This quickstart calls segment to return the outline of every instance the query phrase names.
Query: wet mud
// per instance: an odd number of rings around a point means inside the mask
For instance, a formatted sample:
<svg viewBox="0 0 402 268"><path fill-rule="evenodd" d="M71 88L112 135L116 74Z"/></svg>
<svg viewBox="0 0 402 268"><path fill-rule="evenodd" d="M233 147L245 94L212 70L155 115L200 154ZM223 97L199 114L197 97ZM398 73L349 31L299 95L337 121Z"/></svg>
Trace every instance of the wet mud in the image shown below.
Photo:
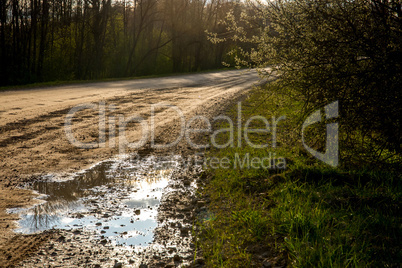
<svg viewBox="0 0 402 268"><path fill-rule="evenodd" d="M55 238L43 244L36 255L26 259L21 263L22 267L180 267L193 266L197 263L203 263L199 258L194 262L194 245L192 239L197 215L201 210L195 194L198 175L202 171L201 167L187 162L180 156L142 156L138 154L130 156L123 156L101 162L86 170L71 175L60 175L50 174L27 184L23 187L35 190L39 195L40 203L30 208L9 209L9 213L21 215L16 233L33 234L48 231L55 233Z"/></svg>

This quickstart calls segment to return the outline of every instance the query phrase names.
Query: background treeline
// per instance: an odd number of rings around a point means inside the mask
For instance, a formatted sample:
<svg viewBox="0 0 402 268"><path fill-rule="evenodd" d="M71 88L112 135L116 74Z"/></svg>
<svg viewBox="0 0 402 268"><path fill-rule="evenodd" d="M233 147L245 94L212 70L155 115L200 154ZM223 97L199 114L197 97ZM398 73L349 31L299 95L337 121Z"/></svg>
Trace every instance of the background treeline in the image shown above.
<svg viewBox="0 0 402 268"><path fill-rule="evenodd" d="M233 47L234 43L230 41L215 45L208 41L206 31L219 33L226 29L219 23L233 6L229 0L126 0L122 1L102 0L0 0L0 86L57 80L86 79L97 79L111 77L124 77L175 72L195 71L222 67L222 61L230 61L226 52Z"/></svg>

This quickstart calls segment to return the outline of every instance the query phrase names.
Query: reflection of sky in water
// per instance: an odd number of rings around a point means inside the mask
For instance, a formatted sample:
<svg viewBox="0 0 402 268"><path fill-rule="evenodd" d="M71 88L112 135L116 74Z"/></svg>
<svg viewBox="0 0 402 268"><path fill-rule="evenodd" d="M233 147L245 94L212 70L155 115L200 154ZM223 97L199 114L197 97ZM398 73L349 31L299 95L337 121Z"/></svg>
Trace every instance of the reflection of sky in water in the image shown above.
<svg viewBox="0 0 402 268"><path fill-rule="evenodd" d="M153 230L157 227L156 217L163 189L167 186L172 170L172 164L167 169L161 168L154 169L157 160L152 156L143 160L128 159L103 162L84 172L78 173L72 180L60 181L43 181L33 183L31 188L42 194L46 194L46 202L25 210L20 210L20 219L18 223L20 228L15 231L22 233L32 233L54 228L61 229L82 229L96 232L101 237L109 238L117 244L134 245L144 245L153 241Z"/></svg>

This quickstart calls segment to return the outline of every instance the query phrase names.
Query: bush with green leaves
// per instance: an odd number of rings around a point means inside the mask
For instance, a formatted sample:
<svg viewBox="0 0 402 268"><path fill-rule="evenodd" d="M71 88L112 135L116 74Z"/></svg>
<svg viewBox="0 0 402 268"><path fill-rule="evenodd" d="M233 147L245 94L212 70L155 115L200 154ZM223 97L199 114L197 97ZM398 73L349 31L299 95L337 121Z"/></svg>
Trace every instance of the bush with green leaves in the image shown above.
<svg viewBox="0 0 402 268"><path fill-rule="evenodd" d="M402 21L401 2L395 0L275 0L266 2L250 1L243 5L242 12L230 12L225 22L229 31L225 36L211 35L213 41L218 42L230 37L238 42L238 48L233 52L237 57L237 64L261 68L261 74L267 78L276 74L281 78L271 84L270 89L291 94L305 103L301 119L313 111L338 99L340 106L340 121L342 129L341 138L344 145L359 151L359 158L366 157L369 162L394 158L400 154L401 148L400 144L402 131L401 121L402 57Z"/></svg>

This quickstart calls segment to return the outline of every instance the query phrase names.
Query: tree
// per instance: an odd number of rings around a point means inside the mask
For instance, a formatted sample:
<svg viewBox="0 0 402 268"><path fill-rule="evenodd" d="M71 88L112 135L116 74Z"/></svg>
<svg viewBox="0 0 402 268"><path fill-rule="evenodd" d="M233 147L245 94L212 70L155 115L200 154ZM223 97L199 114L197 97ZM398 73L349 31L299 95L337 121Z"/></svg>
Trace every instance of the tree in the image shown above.
<svg viewBox="0 0 402 268"><path fill-rule="evenodd" d="M93 79L176 72L197 71L203 69L221 67L222 56L227 49L227 44L221 44L217 50L208 42L205 30L213 28L209 18L214 18L215 22L224 17L225 9L219 9L218 5L222 0L214 0L210 2L203 0L122 0L118 1L104 0L0 0L0 86L31 83L41 81L80 79Z"/></svg>
<svg viewBox="0 0 402 268"><path fill-rule="evenodd" d="M360 146L371 157L389 157L392 152L399 154L401 150L400 144L402 132L401 118L402 58L402 18L400 1L376 0L359 0L355 1L343 0L278 0L265 3L250 1L243 10L239 20L232 16L228 18L232 25L230 29L232 38L243 43L240 48L238 63L260 67L272 66L272 72L263 74L267 76L279 73L280 79L271 85L271 89L285 92L290 90L297 93L296 97L304 101L304 115L338 99L341 106L341 123L344 133L344 143L356 148ZM253 36L248 34L254 30Z"/></svg>

